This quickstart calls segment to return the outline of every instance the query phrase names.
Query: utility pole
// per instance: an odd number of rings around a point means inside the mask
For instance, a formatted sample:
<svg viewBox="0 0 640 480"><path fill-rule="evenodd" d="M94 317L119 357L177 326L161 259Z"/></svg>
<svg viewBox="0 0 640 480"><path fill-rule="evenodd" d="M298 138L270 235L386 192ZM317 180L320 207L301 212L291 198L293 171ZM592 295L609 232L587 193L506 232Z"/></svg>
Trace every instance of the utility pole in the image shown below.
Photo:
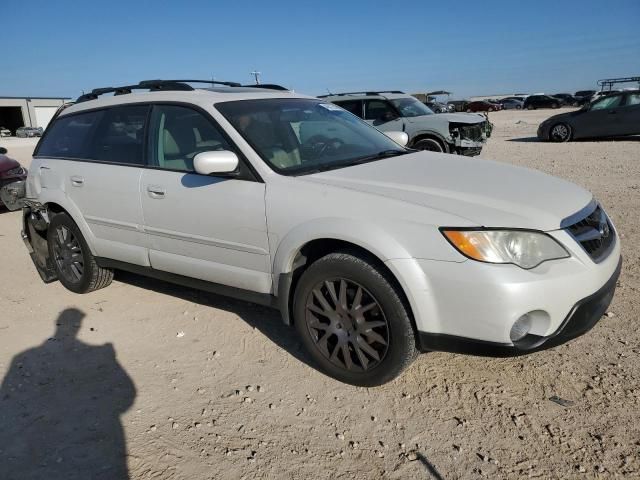
<svg viewBox="0 0 640 480"><path fill-rule="evenodd" d="M255 70L249 73L252 75L253 75L255 80L255 84L258 85L260 84L259 78L261 74L261 72Z"/></svg>

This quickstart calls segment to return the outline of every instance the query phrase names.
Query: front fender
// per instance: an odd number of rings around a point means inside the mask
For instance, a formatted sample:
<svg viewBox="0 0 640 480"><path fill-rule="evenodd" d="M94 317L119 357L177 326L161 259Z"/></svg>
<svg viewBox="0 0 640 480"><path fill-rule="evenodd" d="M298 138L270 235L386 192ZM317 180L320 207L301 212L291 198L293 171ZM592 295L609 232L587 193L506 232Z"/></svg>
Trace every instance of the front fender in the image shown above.
<svg viewBox="0 0 640 480"><path fill-rule="evenodd" d="M292 271L294 259L296 255L304 245L313 240L324 239L340 240L354 244L369 251L383 262L393 258L411 258L409 251L384 229L370 222L344 218L335 218L327 217L303 223L293 228L279 243L274 256L273 267L273 272L275 276Z"/></svg>

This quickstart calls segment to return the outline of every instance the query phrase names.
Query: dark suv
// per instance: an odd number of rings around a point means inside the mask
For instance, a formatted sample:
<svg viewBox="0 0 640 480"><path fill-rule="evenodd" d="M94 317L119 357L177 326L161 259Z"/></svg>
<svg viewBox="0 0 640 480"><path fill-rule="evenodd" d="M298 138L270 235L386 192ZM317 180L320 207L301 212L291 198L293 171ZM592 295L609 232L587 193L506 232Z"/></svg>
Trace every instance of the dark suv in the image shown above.
<svg viewBox="0 0 640 480"><path fill-rule="evenodd" d="M539 108L552 108L556 109L561 106L561 102L559 99L546 95L530 95L524 100L523 108L527 109L532 110Z"/></svg>

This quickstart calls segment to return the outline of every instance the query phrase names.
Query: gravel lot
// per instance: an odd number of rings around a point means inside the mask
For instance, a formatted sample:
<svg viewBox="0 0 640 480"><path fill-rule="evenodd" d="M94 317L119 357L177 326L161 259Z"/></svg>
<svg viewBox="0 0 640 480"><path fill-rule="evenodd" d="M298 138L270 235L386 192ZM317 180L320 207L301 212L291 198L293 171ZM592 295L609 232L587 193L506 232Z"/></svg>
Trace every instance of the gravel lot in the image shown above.
<svg viewBox="0 0 640 480"><path fill-rule="evenodd" d="M640 306L640 234L640 138L558 144L539 143L534 137L537 126L551 111L505 111L492 114L495 132L481 156L538 169L571 180L593 191L604 204L622 236L624 265L616 296L608 314L588 335L555 349L519 358L497 359L438 353L423 354L401 378L379 389L354 388L334 381L315 370L298 344L294 331L283 326L276 311L128 274L118 274L111 287L82 297L68 292L58 283L42 284L19 237L20 212L0 212L0 373L4 379L0 392L0 468L19 473L17 478L120 478L127 467L131 479L286 478L575 478L640 477L640 336L637 324ZM30 139L2 139L0 143L26 164L34 142ZM18 466L10 453L26 441L39 460ZM29 391L28 401L18 404L12 400L16 388ZM74 476L69 466L85 461L87 471ZM549 400L554 395L571 402L565 407Z"/></svg>

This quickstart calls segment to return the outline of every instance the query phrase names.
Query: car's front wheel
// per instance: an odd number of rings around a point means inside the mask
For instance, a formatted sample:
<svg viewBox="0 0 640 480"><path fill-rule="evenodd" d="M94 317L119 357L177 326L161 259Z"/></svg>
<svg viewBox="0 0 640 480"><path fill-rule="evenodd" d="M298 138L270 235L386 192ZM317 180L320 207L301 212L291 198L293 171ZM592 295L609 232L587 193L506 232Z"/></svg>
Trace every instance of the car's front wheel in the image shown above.
<svg viewBox="0 0 640 480"><path fill-rule="evenodd" d="M571 128L568 124L564 123L559 123L550 128L549 139L555 142L565 142L571 139Z"/></svg>
<svg viewBox="0 0 640 480"><path fill-rule="evenodd" d="M67 213L58 213L52 217L47 234L49 254L53 262L58 279L67 289L76 293L87 293L108 286L113 278L113 270L100 267L96 262L83 236L78 227Z"/></svg>
<svg viewBox="0 0 640 480"><path fill-rule="evenodd" d="M534 110L535 108L535 106L531 104L530 103L527 107L528 110Z"/></svg>
<svg viewBox="0 0 640 480"><path fill-rule="evenodd" d="M437 152L443 153L444 149L442 145L436 139L430 138L424 138L415 142L412 148L419 150Z"/></svg>
<svg viewBox="0 0 640 480"><path fill-rule="evenodd" d="M352 252L338 252L329 254L313 263L302 275L295 291L294 304L294 323L305 347L323 372L340 381L359 386L376 386L391 381L410 365L417 355L415 338L408 307L386 272L364 257Z"/></svg>

